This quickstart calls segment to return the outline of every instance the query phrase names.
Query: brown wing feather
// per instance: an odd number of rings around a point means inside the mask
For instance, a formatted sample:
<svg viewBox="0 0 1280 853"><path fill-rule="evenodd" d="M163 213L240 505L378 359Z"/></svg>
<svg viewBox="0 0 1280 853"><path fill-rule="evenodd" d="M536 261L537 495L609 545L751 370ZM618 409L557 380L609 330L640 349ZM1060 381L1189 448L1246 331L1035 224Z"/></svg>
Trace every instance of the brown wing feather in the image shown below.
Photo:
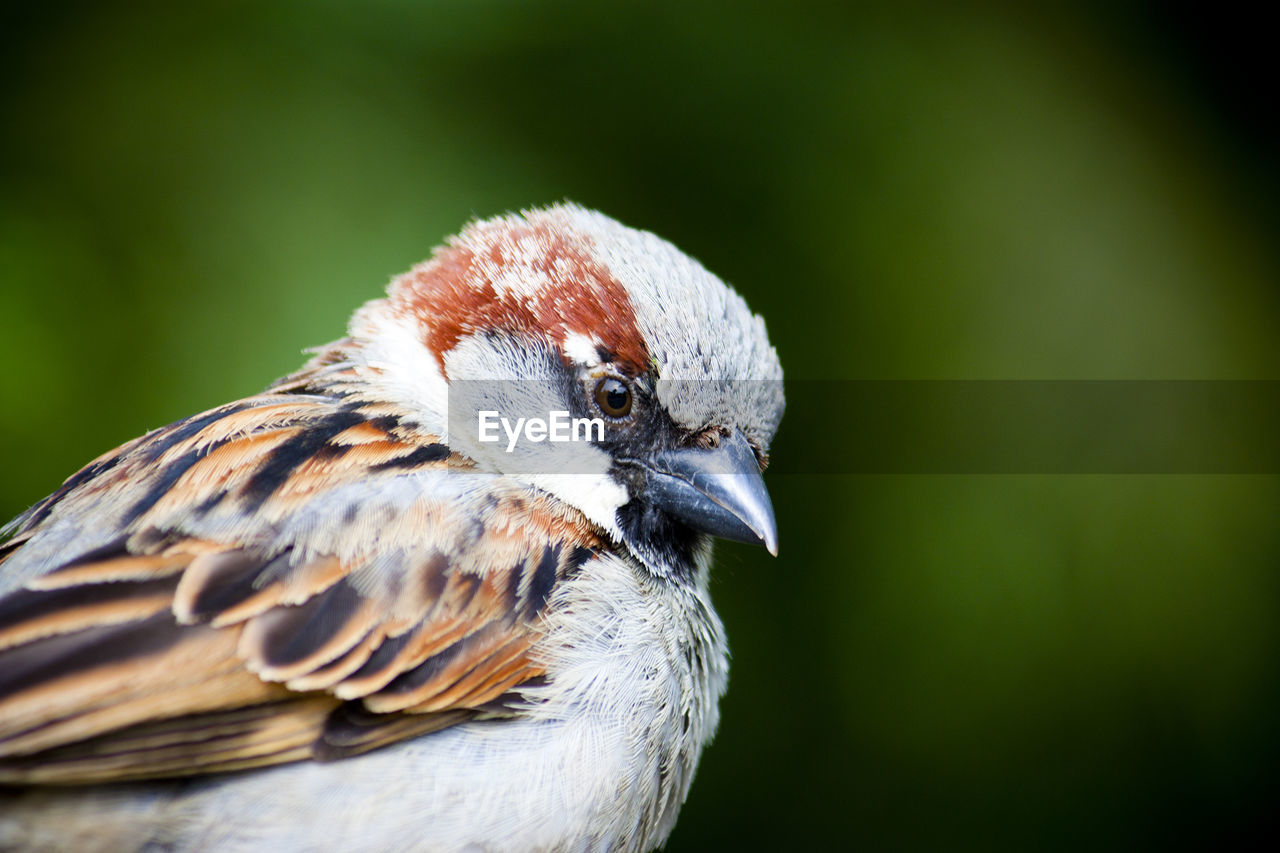
<svg viewBox="0 0 1280 853"><path fill-rule="evenodd" d="M78 784L200 774L269 765L308 757L317 735L337 706L329 697L292 697L224 711L213 711L129 726L23 757L9 758L0 768L0 778L34 784Z"/></svg>
<svg viewBox="0 0 1280 853"><path fill-rule="evenodd" d="M545 674L535 655L541 610L553 585L578 568L600 543L584 522L498 479L460 473L485 488L481 517L426 489L395 505L382 506L378 482L468 464L384 406L363 406L320 395L295 380L287 393L251 398L157 430L97 460L18 521L17 535L0 549L5 571L24 572L27 582L0 599L0 782L69 784L209 773L311 758L330 760L357 754L491 712L521 683ZM278 532L325 495L354 484L368 500L341 504L288 542ZM94 544L81 550L65 531L96 528Z"/></svg>

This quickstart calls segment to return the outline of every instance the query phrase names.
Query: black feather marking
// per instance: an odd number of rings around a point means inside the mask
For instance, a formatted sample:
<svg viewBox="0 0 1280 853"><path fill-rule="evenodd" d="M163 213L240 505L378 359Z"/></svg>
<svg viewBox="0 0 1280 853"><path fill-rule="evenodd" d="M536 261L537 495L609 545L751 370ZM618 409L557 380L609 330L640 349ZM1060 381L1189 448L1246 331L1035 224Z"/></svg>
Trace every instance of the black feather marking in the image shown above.
<svg viewBox="0 0 1280 853"><path fill-rule="evenodd" d="M313 455L312 458L317 461L331 461L339 459L354 449L354 445L328 443L319 448Z"/></svg>
<svg viewBox="0 0 1280 853"><path fill-rule="evenodd" d="M584 546L575 546L565 566L564 576L568 577L572 575L586 562L595 556L595 550Z"/></svg>
<svg viewBox="0 0 1280 853"><path fill-rule="evenodd" d="M279 667L298 663L323 646L342 630L367 600L345 579L298 606L277 608L256 618L266 623L260 654L263 661L270 666Z"/></svg>
<svg viewBox="0 0 1280 853"><path fill-rule="evenodd" d="M401 418L397 415L382 415L367 420L372 427L387 433L391 433L400 426Z"/></svg>
<svg viewBox="0 0 1280 853"><path fill-rule="evenodd" d="M210 573L192 599L190 606L191 617L197 621L202 621L239 605L259 591L263 585L258 581L289 561L290 551L285 552L266 563L257 555L241 552L238 559L231 559L230 555Z"/></svg>
<svg viewBox="0 0 1280 853"><path fill-rule="evenodd" d="M339 410L323 417L271 451L265 463L253 474L243 491L247 510L255 510L282 485L288 480L297 467L321 452L334 436L365 420L358 412Z"/></svg>
<svg viewBox="0 0 1280 853"><path fill-rule="evenodd" d="M384 640L365 663L345 680L354 681L362 680L379 672L391 665L397 655L410 641L422 627L418 627L400 636Z"/></svg>
<svg viewBox="0 0 1280 853"><path fill-rule="evenodd" d="M487 633L484 628L456 642L428 658L413 669L399 675L386 686L373 695L378 696L389 696L402 695L413 691L439 676L443 670L481 635Z"/></svg>
<svg viewBox="0 0 1280 853"><path fill-rule="evenodd" d="M462 591L456 595L455 605L459 611L464 610L472 602L479 591L482 584L480 578L474 575L462 575L457 578L457 588Z"/></svg>
<svg viewBox="0 0 1280 853"><path fill-rule="evenodd" d="M422 566L415 573L418 584L418 591L421 601L428 604L439 600L443 594L449 578L447 571L449 564L447 557L443 554L437 552Z"/></svg>
<svg viewBox="0 0 1280 853"><path fill-rule="evenodd" d="M531 616L536 615L544 607L553 587L556 581L556 570L561 549L558 545L544 547L543 553L538 565L530 579L527 596L527 613Z"/></svg>
<svg viewBox="0 0 1280 853"><path fill-rule="evenodd" d="M228 407L224 407L183 420L157 431L156 439L146 445L142 459L146 462L153 462L174 446L198 434L212 423L251 407L248 403Z"/></svg>
<svg viewBox="0 0 1280 853"><path fill-rule="evenodd" d="M329 746L340 748L359 743L364 740L370 729L386 723L392 717L398 715L382 715L369 712L359 700L346 702L334 709L326 720L322 734L322 740Z"/></svg>
<svg viewBox="0 0 1280 853"><path fill-rule="evenodd" d="M337 671L345 667L348 663L347 658L351 655L356 653L360 645L365 642L375 630L371 628L363 633L351 646L348 650L340 654L331 661L317 667L310 672L308 676L320 679L330 678Z"/></svg>
<svg viewBox="0 0 1280 853"><path fill-rule="evenodd" d="M3 668L0 672L0 698L12 695L32 687L101 666L161 652L179 640L181 635L194 629L178 626L170 612L161 612L147 618L122 625L104 626L38 640L5 652Z"/></svg>
<svg viewBox="0 0 1280 853"><path fill-rule="evenodd" d="M428 463L440 461L448 458L450 454L449 446L439 443L433 443L418 447L409 454L371 466L370 471L380 471L392 469L411 469L419 467Z"/></svg>
<svg viewBox="0 0 1280 853"><path fill-rule="evenodd" d="M511 571L507 572L507 585L506 589L507 601L507 611L514 613L519 610L520 600L520 583L524 566L523 560L515 565Z"/></svg>
<svg viewBox="0 0 1280 853"><path fill-rule="evenodd" d="M123 535L115 538L103 545L85 552L61 565L50 574L55 574L59 571L115 558L131 556L127 548L128 537Z"/></svg>
<svg viewBox="0 0 1280 853"><path fill-rule="evenodd" d="M332 761L359 755L385 745L412 737L419 737L463 722L475 716L475 711L462 709L428 714L376 714L369 712L358 702L348 702L333 711L326 720L322 734L312 747L312 758L318 761Z"/></svg>
<svg viewBox="0 0 1280 853"><path fill-rule="evenodd" d="M192 517L202 517L212 510L227 497L228 493L227 489L219 489L191 510Z"/></svg>
<svg viewBox="0 0 1280 853"><path fill-rule="evenodd" d="M19 547L25 543L26 539L12 539L0 545L0 563Z"/></svg>
<svg viewBox="0 0 1280 853"><path fill-rule="evenodd" d="M142 554L152 554L163 550L183 537L171 531L153 527L146 527L129 537L131 553Z"/></svg>
<svg viewBox="0 0 1280 853"><path fill-rule="evenodd" d="M120 603L132 599L148 597L160 593L171 593L176 586L179 579L177 575L147 581L106 583L79 585L46 591L19 589L0 599L0 630L36 620L63 610L108 603Z"/></svg>
<svg viewBox="0 0 1280 853"><path fill-rule="evenodd" d="M123 524L129 525L154 506L176 483L184 474L221 442L202 448L194 449L169 463L162 470L158 478L151 486L143 497L133 505L123 519Z"/></svg>
<svg viewBox="0 0 1280 853"><path fill-rule="evenodd" d="M694 563L694 553L699 544L707 539L707 534L698 532L649 503L642 500L632 500L618 509L617 520L625 541L644 557L657 565L666 567L675 577L686 579Z"/></svg>
<svg viewBox="0 0 1280 853"><path fill-rule="evenodd" d="M67 480L54 494L55 499L61 497L92 479L113 468L118 464L123 455L118 453L107 459L85 467Z"/></svg>

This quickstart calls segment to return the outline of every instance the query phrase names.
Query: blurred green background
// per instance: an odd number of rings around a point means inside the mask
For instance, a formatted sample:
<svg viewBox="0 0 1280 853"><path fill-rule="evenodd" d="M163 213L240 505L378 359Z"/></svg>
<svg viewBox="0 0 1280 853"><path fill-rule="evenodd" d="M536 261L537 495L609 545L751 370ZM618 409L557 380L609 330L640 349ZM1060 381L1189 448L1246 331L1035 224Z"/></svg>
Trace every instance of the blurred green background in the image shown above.
<svg viewBox="0 0 1280 853"><path fill-rule="evenodd" d="M348 313L469 218L570 198L671 239L741 290L767 320L789 378L1278 378L1277 142L1261 19L1154 4L875 3L841 6L534 3L293 2L8 5L0 22L0 364L1 516L15 515L96 454L147 429L256 390L300 364L300 349L341 336ZM723 720L669 848L848 845L872 849L1079 849L1218 845L1263 826L1274 808L1280 702L1280 483L1275 476L809 476L784 472L789 447L858 440L857 425L838 418L819 432L780 431L770 481L781 528L781 556L723 545L713 590L735 653Z"/></svg>

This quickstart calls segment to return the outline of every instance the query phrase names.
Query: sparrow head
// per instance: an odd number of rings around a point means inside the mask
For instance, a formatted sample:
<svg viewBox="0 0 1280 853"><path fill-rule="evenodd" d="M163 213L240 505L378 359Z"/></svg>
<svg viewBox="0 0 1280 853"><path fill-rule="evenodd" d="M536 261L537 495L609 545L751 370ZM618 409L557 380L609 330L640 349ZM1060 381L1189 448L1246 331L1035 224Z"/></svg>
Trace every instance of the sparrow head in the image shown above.
<svg viewBox="0 0 1280 853"><path fill-rule="evenodd" d="M664 240L575 205L558 206L473 223L425 262L392 282L387 298L366 304L353 319L342 360L356 367L361 382L346 393L395 403L482 470L521 478L567 502L659 575L679 573L714 536L777 547L774 514L760 474L784 407L781 366L760 318L723 282ZM529 419L558 413L585 423L587 440L556 443Z"/></svg>

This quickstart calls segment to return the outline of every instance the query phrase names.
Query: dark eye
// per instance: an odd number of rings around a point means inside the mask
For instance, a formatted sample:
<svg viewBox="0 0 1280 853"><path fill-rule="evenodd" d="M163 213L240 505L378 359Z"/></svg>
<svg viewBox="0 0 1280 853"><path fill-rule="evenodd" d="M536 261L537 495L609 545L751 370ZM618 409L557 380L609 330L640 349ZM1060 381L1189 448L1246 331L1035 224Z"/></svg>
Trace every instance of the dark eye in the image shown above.
<svg viewBox="0 0 1280 853"><path fill-rule="evenodd" d="M596 386L594 394L595 401L604 414L614 418L624 418L630 413L632 405L632 396L630 388L623 382L617 378L609 377L600 381Z"/></svg>

